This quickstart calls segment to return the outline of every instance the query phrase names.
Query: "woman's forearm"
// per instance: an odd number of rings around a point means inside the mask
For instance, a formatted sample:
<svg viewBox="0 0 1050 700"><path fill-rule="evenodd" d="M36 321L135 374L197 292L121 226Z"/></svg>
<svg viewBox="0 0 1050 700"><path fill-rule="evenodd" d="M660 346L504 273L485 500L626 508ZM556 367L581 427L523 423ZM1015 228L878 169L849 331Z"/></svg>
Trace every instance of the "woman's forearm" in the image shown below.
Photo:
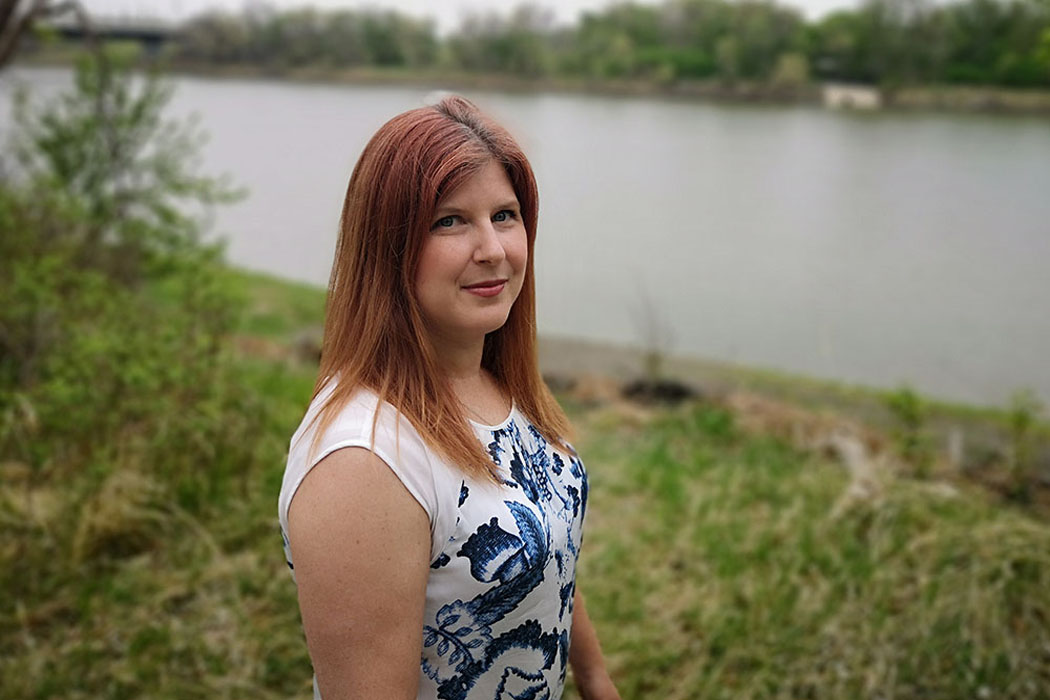
<svg viewBox="0 0 1050 700"><path fill-rule="evenodd" d="M575 682L583 700L621 700L616 690L608 673L601 650L597 634L587 612L583 597L577 588L574 595L573 622L570 644L569 660Z"/></svg>

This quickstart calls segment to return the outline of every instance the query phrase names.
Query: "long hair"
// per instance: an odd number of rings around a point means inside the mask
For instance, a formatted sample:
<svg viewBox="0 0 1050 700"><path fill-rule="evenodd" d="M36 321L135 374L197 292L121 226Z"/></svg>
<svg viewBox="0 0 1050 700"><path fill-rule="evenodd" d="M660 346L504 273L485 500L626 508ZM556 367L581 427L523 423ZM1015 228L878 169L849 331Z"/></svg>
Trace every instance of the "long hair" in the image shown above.
<svg viewBox="0 0 1050 700"><path fill-rule="evenodd" d="M533 172L523 152L506 130L483 115L469 100L452 95L434 105L399 114L381 127L366 146L349 180L328 291L322 352L314 399L333 381L337 383L316 415L315 449L327 427L360 387L368 388L407 418L430 447L468 474L498 480L497 469L478 440L435 355L415 293L415 278L421 251L439 201L494 158L505 170L517 197L527 235L528 258L521 290L505 324L485 337L482 365L548 441L567 447L570 424L540 376L536 351L534 253L539 198Z"/></svg>

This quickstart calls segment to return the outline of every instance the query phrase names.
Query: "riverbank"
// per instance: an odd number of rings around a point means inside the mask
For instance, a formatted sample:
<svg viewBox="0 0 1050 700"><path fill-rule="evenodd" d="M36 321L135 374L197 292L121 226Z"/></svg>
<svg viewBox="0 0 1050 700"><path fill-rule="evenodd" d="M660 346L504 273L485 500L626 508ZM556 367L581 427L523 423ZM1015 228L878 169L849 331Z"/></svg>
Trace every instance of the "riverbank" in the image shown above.
<svg viewBox="0 0 1050 700"><path fill-rule="evenodd" d="M334 68L320 66L274 67L251 64L221 65L177 61L169 65L171 72L194 77L247 80L251 79L353 85L390 85L423 89L523 93L558 93L674 99L687 99L749 104L826 106L825 84L810 82L780 84L739 82L727 83L719 80L662 82L650 80L589 79L569 77L527 78L503 74L490 74L443 70L410 70L378 67ZM877 108L862 108L866 111L885 110L1044 115L1050 116L1050 89L1013 89L995 86L925 85L881 89L876 86L857 86L877 96ZM20 65L50 67L69 65L75 54L68 49L20 56Z"/></svg>
<svg viewBox="0 0 1050 700"><path fill-rule="evenodd" d="M1050 523L1038 509L936 468L921 478L904 463L887 459L896 438L842 416L790 403L788 395L855 399L866 390L831 390L821 383L711 365L693 389L702 395L672 403L624 399L620 377L638 377L635 354L548 340L543 342L544 366L578 431L576 442L590 474L586 537L577 577L623 698L750 698L959 697L1037 698L1045 696L1050 638ZM0 462L0 697L15 697L312 698L310 664L276 524L276 502L289 438L309 399L317 358L316 338L323 315L324 290L239 270L227 270L221 283L244 302L236 330L225 351L236 401L208 406L188 433L143 432L134 422L122 428L122 444L98 446L85 469ZM153 441L168 451L212 442L216 424L250 445L235 469L215 469L229 456L218 453L182 466L182 477L215 487L178 495L154 462L136 459L135 445ZM664 377L680 370L679 360L667 358ZM780 385L781 399L758 391ZM565 700L578 700L570 678Z"/></svg>
<svg viewBox="0 0 1050 700"><path fill-rule="evenodd" d="M692 99L731 103L824 106L824 86L818 82L784 85L738 82L730 84L718 80L660 83L655 81L566 78L551 77L531 79L499 74L480 74L444 71L414 72L373 68L331 69L316 67L269 69L246 65L225 67L184 64L176 64L173 68L180 73L202 77L231 78L254 78L361 85L393 85L431 89L535 93L541 92L676 99ZM886 90L864 85L880 95L881 109L896 110L1050 115L1050 90L1022 90L983 86L920 86Z"/></svg>
<svg viewBox="0 0 1050 700"><path fill-rule="evenodd" d="M852 433L872 450L872 457L898 463L896 469L913 469L899 455L901 443L911 439L922 444L923 471L936 471L939 478L977 483L1009 501L1014 487L1011 460L1020 438L1013 427L1018 419L1010 407L976 406L921 397L906 388L881 389L690 357L654 356L646 350L576 339L547 336L539 339L539 363L549 385L566 400L586 406L625 406L631 397L673 404L685 398L713 403L734 410L742 420L759 425L760 432L776 434L800 445L828 447L837 434ZM233 274L245 297L253 301L237 346L250 356L308 366L319 357L324 293L319 287L284 281L264 274L235 270ZM1036 511L1050 518L1050 423L1036 416L1025 440L1030 463L1026 467L1031 488L1028 497ZM288 325L290 317L302 319L297 326Z"/></svg>

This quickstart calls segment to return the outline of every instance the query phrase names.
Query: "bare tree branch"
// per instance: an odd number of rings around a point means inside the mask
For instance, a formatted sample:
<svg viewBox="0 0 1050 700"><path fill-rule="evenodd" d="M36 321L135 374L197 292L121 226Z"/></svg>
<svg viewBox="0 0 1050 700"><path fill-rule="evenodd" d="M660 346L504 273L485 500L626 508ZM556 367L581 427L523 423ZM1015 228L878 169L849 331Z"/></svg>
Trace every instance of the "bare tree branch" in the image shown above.
<svg viewBox="0 0 1050 700"><path fill-rule="evenodd" d="M49 0L34 0L22 14L16 11L22 0L0 0L0 70L4 67L12 58L20 40L31 28L35 22L45 18L57 16L70 12L74 14L90 45L93 50L98 48L98 43L88 14L77 0L65 0L61 2L49 2Z"/></svg>
<svg viewBox="0 0 1050 700"><path fill-rule="evenodd" d="M4 31L7 27L10 20L14 13L14 11L20 0L0 0L0 35L4 34Z"/></svg>

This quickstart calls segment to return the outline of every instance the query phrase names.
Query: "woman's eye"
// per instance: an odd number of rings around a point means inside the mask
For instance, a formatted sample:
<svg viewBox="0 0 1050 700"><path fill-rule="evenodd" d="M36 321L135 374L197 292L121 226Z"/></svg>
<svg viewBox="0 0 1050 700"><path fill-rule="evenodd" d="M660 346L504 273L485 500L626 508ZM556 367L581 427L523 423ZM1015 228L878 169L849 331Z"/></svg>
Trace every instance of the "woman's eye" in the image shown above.
<svg viewBox="0 0 1050 700"><path fill-rule="evenodd" d="M501 210L494 215L493 219L497 222L504 222L514 218L515 215L513 211L509 210Z"/></svg>
<svg viewBox="0 0 1050 700"><path fill-rule="evenodd" d="M439 228L449 228L455 225L455 216L446 216L437 220L432 228L436 229Z"/></svg>

